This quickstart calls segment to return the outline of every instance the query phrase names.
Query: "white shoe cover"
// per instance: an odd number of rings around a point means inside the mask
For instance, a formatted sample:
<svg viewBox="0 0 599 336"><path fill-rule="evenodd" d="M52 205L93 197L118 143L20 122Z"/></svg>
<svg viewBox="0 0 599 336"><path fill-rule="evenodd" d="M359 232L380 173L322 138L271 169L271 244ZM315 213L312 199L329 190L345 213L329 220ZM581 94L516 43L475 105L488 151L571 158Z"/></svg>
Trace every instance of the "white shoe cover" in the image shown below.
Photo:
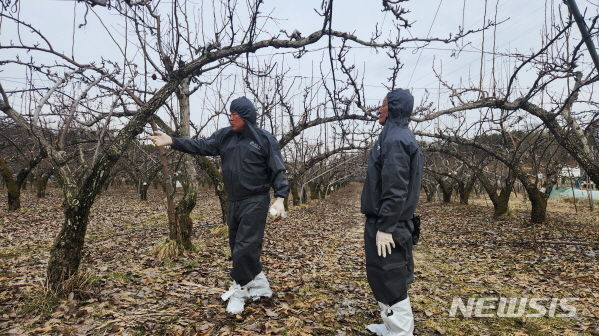
<svg viewBox="0 0 599 336"><path fill-rule="evenodd" d="M389 330L387 328L384 324L371 324L366 326L367 329L378 336L386 336L389 334Z"/></svg>
<svg viewBox="0 0 599 336"><path fill-rule="evenodd" d="M247 286L241 286L237 283L233 282L228 291L224 293L221 297L223 301L228 301L226 311L231 314L238 314L243 312L246 300L249 296Z"/></svg>
<svg viewBox="0 0 599 336"><path fill-rule="evenodd" d="M372 324L367 326L368 330L380 336L413 336L414 326L414 320L409 297L391 306L379 302L379 306L381 309L381 314L384 324Z"/></svg>
<svg viewBox="0 0 599 336"><path fill-rule="evenodd" d="M262 297L271 297L273 293L270 287L268 280L263 272L261 272L249 283L245 286L248 287L249 295L254 302Z"/></svg>

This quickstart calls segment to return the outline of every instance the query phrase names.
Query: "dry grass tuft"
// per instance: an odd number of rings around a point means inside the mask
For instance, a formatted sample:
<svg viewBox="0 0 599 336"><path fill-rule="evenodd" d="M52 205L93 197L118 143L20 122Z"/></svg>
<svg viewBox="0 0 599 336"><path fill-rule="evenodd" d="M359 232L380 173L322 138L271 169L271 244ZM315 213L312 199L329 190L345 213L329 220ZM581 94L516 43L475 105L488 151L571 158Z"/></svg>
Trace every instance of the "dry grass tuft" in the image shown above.
<svg viewBox="0 0 599 336"><path fill-rule="evenodd" d="M166 259L172 259L180 256L184 253L184 248L179 244L175 241L166 239L167 240L154 247L152 253L158 258L163 260Z"/></svg>

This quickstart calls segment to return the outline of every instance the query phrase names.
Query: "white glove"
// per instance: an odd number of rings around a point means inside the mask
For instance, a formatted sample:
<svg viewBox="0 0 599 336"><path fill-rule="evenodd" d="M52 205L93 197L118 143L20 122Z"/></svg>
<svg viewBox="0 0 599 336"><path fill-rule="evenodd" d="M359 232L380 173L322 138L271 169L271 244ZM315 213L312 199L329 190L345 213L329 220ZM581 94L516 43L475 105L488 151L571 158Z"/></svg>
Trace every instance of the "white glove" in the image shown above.
<svg viewBox="0 0 599 336"><path fill-rule="evenodd" d="M154 131L153 136L149 136L148 138L155 144L153 145L160 147L168 145L172 145L172 138L168 135L160 131Z"/></svg>
<svg viewBox="0 0 599 336"><path fill-rule="evenodd" d="M384 258L388 255L390 255L392 251L392 248L395 248L395 243L392 236L392 233L388 233L381 231L377 231L376 240L377 249L378 255L383 257Z"/></svg>
<svg viewBox="0 0 599 336"><path fill-rule="evenodd" d="M272 217L277 217L286 218L287 216L284 205L284 198L278 197L273 203L270 208L269 212Z"/></svg>

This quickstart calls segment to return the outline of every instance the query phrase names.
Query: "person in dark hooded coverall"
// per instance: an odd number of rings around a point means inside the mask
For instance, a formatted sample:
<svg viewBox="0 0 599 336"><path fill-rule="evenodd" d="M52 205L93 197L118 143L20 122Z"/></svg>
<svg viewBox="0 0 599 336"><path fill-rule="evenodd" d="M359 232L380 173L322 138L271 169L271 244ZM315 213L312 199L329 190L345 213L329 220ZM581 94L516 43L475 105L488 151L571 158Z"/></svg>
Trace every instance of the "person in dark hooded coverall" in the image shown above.
<svg viewBox="0 0 599 336"><path fill-rule="evenodd" d="M408 90L396 89L387 94L379 111L379 123L385 126L370 152L366 177L361 197L361 212L367 216L364 233L367 277L369 284L379 305L383 324L370 324L367 328L378 335L401 336L413 335L414 321L408 294L408 286L413 280L412 233L414 229L413 219L420 192L423 164L423 155L412 132L408 127L409 121L413 108L414 99Z"/></svg>
<svg viewBox="0 0 599 336"><path fill-rule="evenodd" d="M229 119L231 126L218 130L207 139L172 138L161 132L155 132L151 139L157 146L168 145L173 149L187 153L208 156L220 155L222 162L222 171L225 189L228 197L227 210L227 217L229 232L229 241L232 257L233 266L230 274L234 281L228 291L222 296L223 300L228 301L227 312L237 314L243 311L246 299L251 298L255 300L261 297L270 297L272 293L267 279L262 270L260 259L267 213L282 217L286 216L283 201L290 190L278 142L271 134L256 125L257 110L249 99L242 97L232 101L230 107L231 113ZM269 211L270 198L269 192L272 185L276 199Z"/></svg>

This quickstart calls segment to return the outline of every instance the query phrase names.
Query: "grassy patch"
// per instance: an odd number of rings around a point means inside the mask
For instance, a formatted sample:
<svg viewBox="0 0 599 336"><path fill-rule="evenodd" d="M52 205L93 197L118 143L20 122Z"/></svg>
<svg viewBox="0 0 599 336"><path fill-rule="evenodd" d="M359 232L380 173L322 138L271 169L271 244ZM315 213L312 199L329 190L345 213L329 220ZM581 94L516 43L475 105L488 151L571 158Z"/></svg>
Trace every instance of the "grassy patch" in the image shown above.
<svg viewBox="0 0 599 336"><path fill-rule="evenodd" d="M228 236L228 226L226 225L219 225L212 227L209 231L211 235L219 237L223 237L227 238Z"/></svg>
<svg viewBox="0 0 599 336"><path fill-rule="evenodd" d="M184 251L181 245L174 241L169 239L169 240L164 241L155 247L152 252L157 258L162 259L170 259L175 258L181 255Z"/></svg>
<svg viewBox="0 0 599 336"><path fill-rule="evenodd" d="M193 252L197 252L200 253L206 251L207 247L205 240L201 239L197 239L192 241L193 247Z"/></svg>
<svg viewBox="0 0 599 336"><path fill-rule="evenodd" d="M162 265L166 268L174 268L176 265L175 261L173 259L167 258L168 259L163 259L163 261Z"/></svg>
<svg viewBox="0 0 599 336"><path fill-rule="evenodd" d="M0 259L10 259L18 256L25 251L27 250L25 249L4 249L0 251Z"/></svg>
<svg viewBox="0 0 599 336"><path fill-rule="evenodd" d="M136 278L140 276L132 272L128 271L129 272L115 272L109 273L104 276L104 278L125 283L135 279Z"/></svg>
<svg viewBox="0 0 599 336"><path fill-rule="evenodd" d="M83 270L76 273L70 277L62 283L60 289L56 293L58 296L63 297L73 294L74 297L81 299L87 299L93 295L94 284L98 284L98 278L92 273L89 271Z"/></svg>
<svg viewBox="0 0 599 336"><path fill-rule="evenodd" d="M132 329L133 333L131 334L134 336L142 336L148 334L148 333L145 327L143 326L136 326L132 327Z"/></svg>
<svg viewBox="0 0 599 336"><path fill-rule="evenodd" d="M20 309L19 314L28 315L40 315L43 319L53 312L55 308L59 305L60 301L57 295L51 291L45 290L41 290L28 295L24 296L25 302Z"/></svg>
<svg viewBox="0 0 599 336"><path fill-rule="evenodd" d="M190 213L190 217L192 221L201 220L199 219L204 219L206 216L204 214L192 213L191 215Z"/></svg>

